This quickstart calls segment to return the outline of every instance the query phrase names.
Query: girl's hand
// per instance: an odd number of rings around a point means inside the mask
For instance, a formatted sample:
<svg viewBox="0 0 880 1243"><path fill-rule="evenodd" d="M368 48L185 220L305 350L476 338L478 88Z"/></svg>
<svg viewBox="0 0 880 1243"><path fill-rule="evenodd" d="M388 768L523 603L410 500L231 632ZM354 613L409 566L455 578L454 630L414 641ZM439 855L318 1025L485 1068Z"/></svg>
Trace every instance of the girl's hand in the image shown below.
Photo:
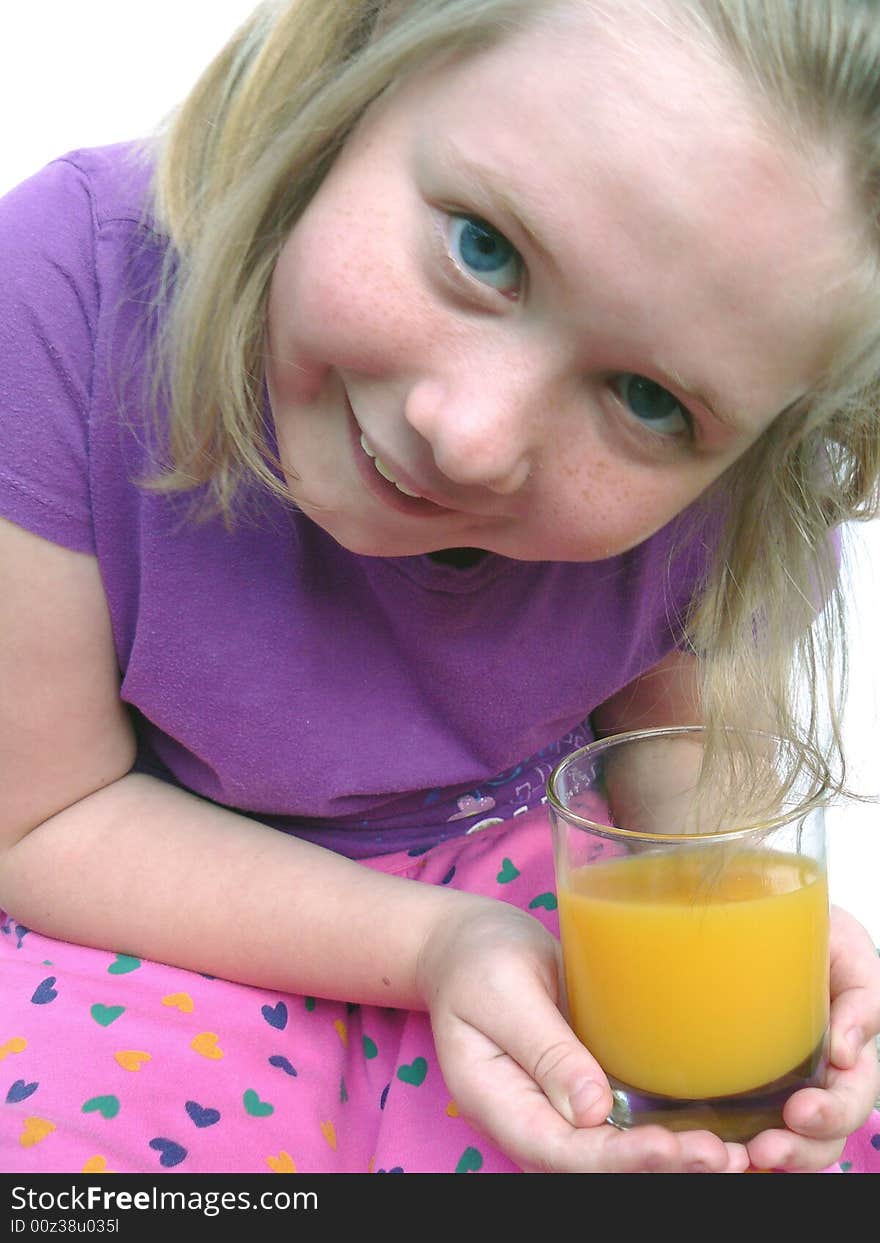
<svg viewBox="0 0 880 1243"><path fill-rule="evenodd" d="M747 1145L753 1167L794 1171L818 1171L839 1160L846 1138L866 1121L880 1094L880 1077L875 1039L880 1028L880 959L868 933L850 914L833 906L831 914L831 1007L829 1064L825 1087L804 1089L794 1094L784 1108L785 1129L765 1131Z"/></svg>
<svg viewBox="0 0 880 1243"><path fill-rule="evenodd" d="M558 1007L562 977L559 944L535 919L507 904L489 899L475 899L471 915L433 929L423 947L419 964L419 982L431 1015L437 1055L458 1110L526 1172L743 1172L749 1162L744 1146L725 1143L707 1131L673 1133L659 1126L645 1126L624 1132L604 1123L613 1103L605 1074L566 1023Z"/></svg>

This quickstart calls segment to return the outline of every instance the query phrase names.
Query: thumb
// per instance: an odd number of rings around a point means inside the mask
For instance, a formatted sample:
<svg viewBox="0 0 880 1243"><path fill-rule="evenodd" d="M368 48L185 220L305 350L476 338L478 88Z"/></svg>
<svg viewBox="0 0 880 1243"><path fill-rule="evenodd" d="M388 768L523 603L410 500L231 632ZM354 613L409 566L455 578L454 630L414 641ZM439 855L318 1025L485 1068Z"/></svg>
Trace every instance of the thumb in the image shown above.
<svg viewBox="0 0 880 1243"><path fill-rule="evenodd" d="M517 1011L517 1026L502 1036L502 1043L513 1057L529 1073L559 1114L572 1125L579 1127L597 1126L605 1122L611 1110L613 1102L607 1078L596 1060L578 1039L550 998L545 994L539 1003L528 1007L524 1013Z"/></svg>
<svg viewBox="0 0 880 1243"><path fill-rule="evenodd" d="M613 1100L606 1076L599 1065L559 1015L558 1030L540 1053L535 1063L534 1078L554 1107L568 1122L577 1127L593 1127L605 1122L612 1108ZM545 1031L545 1042L549 1033Z"/></svg>

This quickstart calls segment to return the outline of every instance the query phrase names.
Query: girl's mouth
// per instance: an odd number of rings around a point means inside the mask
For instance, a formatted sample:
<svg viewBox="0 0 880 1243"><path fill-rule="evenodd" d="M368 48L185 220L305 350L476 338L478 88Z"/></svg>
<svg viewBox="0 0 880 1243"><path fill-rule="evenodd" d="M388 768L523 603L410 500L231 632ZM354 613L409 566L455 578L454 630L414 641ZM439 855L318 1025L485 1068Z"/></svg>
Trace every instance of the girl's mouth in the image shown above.
<svg viewBox="0 0 880 1243"><path fill-rule="evenodd" d="M364 433L360 434L360 445L367 456L373 461L373 465L380 475L404 495L413 498L421 499L417 493L411 491L398 481L386 465L376 454L370 446Z"/></svg>
<svg viewBox="0 0 880 1243"><path fill-rule="evenodd" d="M450 516L451 510L415 492L396 479L393 472L376 454L359 425L349 404L351 423L352 447L358 472L367 488L376 498L400 513L421 517Z"/></svg>

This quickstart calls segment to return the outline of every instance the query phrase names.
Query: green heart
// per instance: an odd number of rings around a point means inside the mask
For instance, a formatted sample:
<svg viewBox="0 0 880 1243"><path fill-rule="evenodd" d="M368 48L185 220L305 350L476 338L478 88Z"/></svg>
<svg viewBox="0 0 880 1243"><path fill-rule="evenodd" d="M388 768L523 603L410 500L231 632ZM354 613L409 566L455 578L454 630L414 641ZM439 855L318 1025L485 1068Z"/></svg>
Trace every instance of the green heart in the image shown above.
<svg viewBox="0 0 880 1243"><path fill-rule="evenodd" d="M426 1076L428 1067L426 1060L422 1057L418 1057L409 1065L401 1065L397 1071L397 1078L404 1082L416 1086L420 1086L423 1082Z"/></svg>
<svg viewBox="0 0 880 1243"><path fill-rule="evenodd" d="M116 961L108 967L108 972L115 975L127 974L137 969L142 965L140 959L126 955L121 954L117 954Z"/></svg>
<svg viewBox="0 0 880 1243"><path fill-rule="evenodd" d="M247 1113L252 1116L259 1117L265 1117L274 1113L274 1106L267 1102L261 1101L257 1093L251 1089L247 1089L243 1096L243 1102Z"/></svg>
<svg viewBox="0 0 880 1243"><path fill-rule="evenodd" d="M511 860L505 857L503 860L501 869L496 878L498 883L503 884L509 883L519 877L520 873Z"/></svg>
<svg viewBox="0 0 880 1243"><path fill-rule="evenodd" d="M119 1113L120 1107L120 1103L117 1097L113 1095L105 1095L92 1098L83 1104L81 1112L85 1113L98 1112L106 1119L112 1119Z"/></svg>
<svg viewBox="0 0 880 1243"><path fill-rule="evenodd" d="M529 909L541 908L552 911L557 909L557 901L556 897L553 893L547 892L534 897L529 904Z"/></svg>
<svg viewBox="0 0 880 1243"><path fill-rule="evenodd" d="M106 1006L99 1003L92 1006L90 1010L91 1015L98 1024L104 1027L109 1026L125 1012L125 1006Z"/></svg>
<svg viewBox="0 0 880 1243"><path fill-rule="evenodd" d="M340 1085L340 1094L339 1098L341 1103L345 1103L348 1099L348 1092L345 1083L344 1077L342 1077Z"/></svg>
<svg viewBox="0 0 880 1243"><path fill-rule="evenodd" d="M852 1161L842 1161L839 1163L839 1167L843 1173L849 1172L852 1167Z"/></svg>
<svg viewBox="0 0 880 1243"><path fill-rule="evenodd" d="M483 1162L483 1157L479 1150L472 1147L467 1147L463 1153L456 1167L456 1173L478 1172L482 1168Z"/></svg>
<svg viewBox="0 0 880 1243"><path fill-rule="evenodd" d="M316 1000L314 997L310 997L306 996L305 999L305 1006L306 1010L310 1012L315 1010L316 1004Z"/></svg>
<svg viewBox="0 0 880 1243"><path fill-rule="evenodd" d="M376 1043L368 1036L364 1035L362 1038L363 1051L366 1059L371 1060L375 1058L378 1054L378 1049Z"/></svg>

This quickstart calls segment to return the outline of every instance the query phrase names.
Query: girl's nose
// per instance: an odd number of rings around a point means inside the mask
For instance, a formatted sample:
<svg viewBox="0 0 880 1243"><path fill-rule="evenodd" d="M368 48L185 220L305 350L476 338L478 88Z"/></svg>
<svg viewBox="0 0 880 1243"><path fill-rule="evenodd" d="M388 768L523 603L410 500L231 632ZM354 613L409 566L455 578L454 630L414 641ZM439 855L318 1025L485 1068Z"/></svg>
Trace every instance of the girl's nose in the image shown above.
<svg viewBox="0 0 880 1243"><path fill-rule="evenodd" d="M487 372L480 374L462 372L447 379L427 378L415 383L408 395L405 411L406 420L429 444L437 467L448 479L462 486L486 488L500 495L511 495L522 487L533 468L538 447L537 435L540 425L534 386L526 384L522 377L499 378Z"/></svg>

